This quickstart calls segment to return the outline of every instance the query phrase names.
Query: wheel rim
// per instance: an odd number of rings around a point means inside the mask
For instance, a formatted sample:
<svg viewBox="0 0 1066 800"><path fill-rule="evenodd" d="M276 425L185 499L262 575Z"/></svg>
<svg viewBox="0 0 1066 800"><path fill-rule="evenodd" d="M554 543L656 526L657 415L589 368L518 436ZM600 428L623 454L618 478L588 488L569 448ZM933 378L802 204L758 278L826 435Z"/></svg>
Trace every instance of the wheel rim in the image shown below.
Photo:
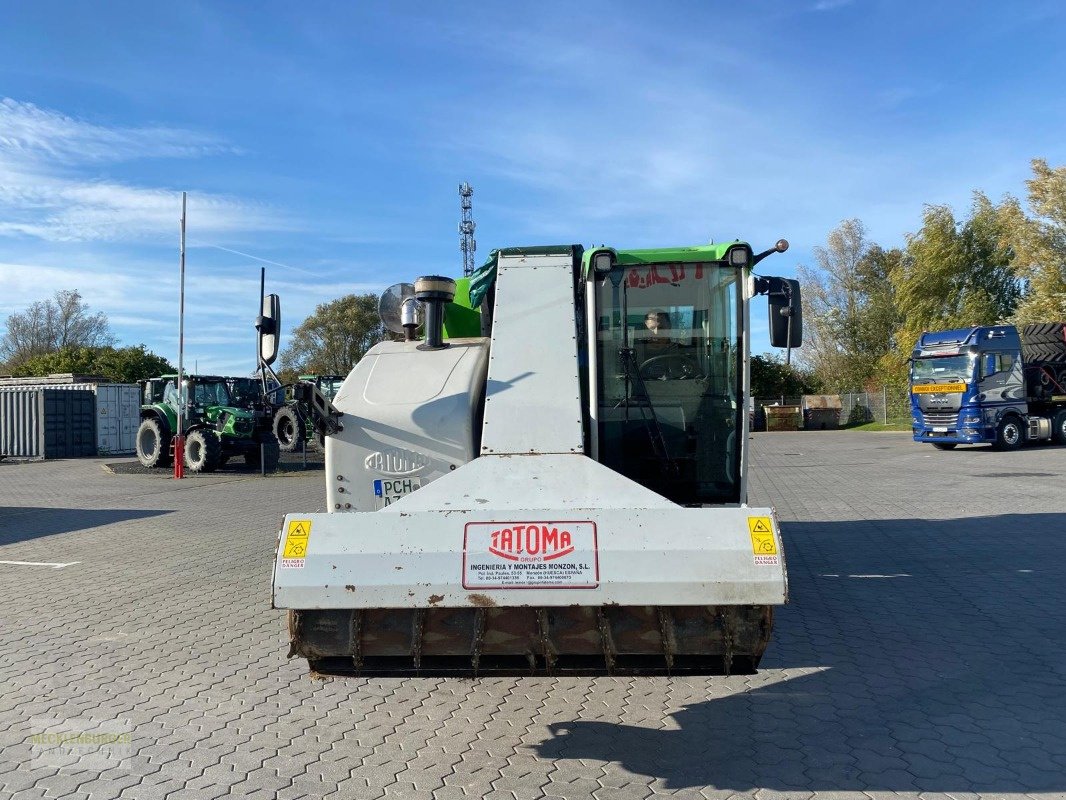
<svg viewBox="0 0 1066 800"><path fill-rule="evenodd" d="M138 441L138 445L143 456L150 457L155 453L157 445L157 440L153 429L146 427L141 432Z"/></svg>
<svg viewBox="0 0 1066 800"><path fill-rule="evenodd" d="M1006 443L1010 445L1016 444L1020 438L1020 430L1015 423L1008 423L1004 428L1003 438Z"/></svg>

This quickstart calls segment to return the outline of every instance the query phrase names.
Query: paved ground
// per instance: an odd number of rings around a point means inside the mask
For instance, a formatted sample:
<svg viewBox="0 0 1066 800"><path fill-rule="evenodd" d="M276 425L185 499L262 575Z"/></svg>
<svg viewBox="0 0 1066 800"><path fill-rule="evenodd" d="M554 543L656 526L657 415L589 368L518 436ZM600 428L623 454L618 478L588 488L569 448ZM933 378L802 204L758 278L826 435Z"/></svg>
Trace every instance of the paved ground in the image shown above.
<svg viewBox="0 0 1066 800"><path fill-rule="evenodd" d="M0 560L70 564L62 567L0 564L0 799L69 798L473 798L815 797L820 798L1066 796L1066 491L1066 448L1035 448L1007 454L975 449L941 453L898 434L758 434L754 441L753 501L774 503L783 517L793 603L778 615L774 640L758 676L699 679L308 680L302 662L286 661L280 613L269 610L269 575L276 528L284 511L323 509L322 472L272 477L228 475L179 483L157 477L109 474L95 461L0 465ZM120 766L77 769L42 765L30 738L61 719L129 733L108 752L131 754Z"/></svg>

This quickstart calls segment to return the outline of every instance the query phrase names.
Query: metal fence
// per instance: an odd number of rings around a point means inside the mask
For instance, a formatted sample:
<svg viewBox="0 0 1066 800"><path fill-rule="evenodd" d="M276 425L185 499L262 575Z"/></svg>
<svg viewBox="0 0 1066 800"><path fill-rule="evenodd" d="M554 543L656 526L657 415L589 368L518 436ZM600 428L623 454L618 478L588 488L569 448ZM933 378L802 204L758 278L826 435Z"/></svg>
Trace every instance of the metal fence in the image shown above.
<svg viewBox="0 0 1066 800"><path fill-rule="evenodd" d="M871 423L880 423L890 425L910 425L911 419L909 391L905 388L884 386L870 391L841 393L830 397L839 398L840 406L838 411L809 407L810 403L805 401L803 396L754 397L753 430L766 430L766 408L777 406L800 407L804 428L847 427Z"/></svg>

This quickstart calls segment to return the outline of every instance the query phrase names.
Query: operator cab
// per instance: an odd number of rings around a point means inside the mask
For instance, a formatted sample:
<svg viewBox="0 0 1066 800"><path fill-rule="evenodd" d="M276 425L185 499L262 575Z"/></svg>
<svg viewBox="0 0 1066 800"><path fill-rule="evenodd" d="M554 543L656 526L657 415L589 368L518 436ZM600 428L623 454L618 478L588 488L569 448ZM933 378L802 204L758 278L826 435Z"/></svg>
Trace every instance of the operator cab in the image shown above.
<svg viewBox="0 0 1066 800"><path fill-rule="evenodd" d="M744 269L724 261L674 261L625 263L622 255L604 279L596 282L597 409L599 461L677 503L686 505L736 503L740 501L740 466L738 432L742 430L742 320Z"/></svg>

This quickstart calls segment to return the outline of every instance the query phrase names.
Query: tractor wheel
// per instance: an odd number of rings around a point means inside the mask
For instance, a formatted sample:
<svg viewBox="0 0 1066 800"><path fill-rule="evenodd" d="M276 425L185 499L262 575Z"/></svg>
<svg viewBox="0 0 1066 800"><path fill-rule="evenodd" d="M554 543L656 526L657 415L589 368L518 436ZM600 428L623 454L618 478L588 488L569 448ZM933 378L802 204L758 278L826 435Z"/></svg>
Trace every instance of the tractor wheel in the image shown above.
<svg viewBox="0 0 1066 800"><path fill-rule="evenodd" d="M153 417L143 419L138 429L136 439L136 450L139 461L144 467L151 468L168 466L172 461L170 450L171 436L166 432L158 419Z"/></svg>
<svg viewBox="0 0 1066 800"><path fill-rule="evenodd" d="M1001 421L997 429L996 439L993 445L994 449L1005 450L1014 450L1020 447L1024 441L1025 435L1021 421L1016 417L1012 416L1008 416Z"/></svg>
<svg viewBox="0 0 1066 800"><path fill-rule="evenodd" d="M263 472L271 473L277 471L280 458L280 449L276 437L270 433L264 433L253 443L249 445L250 449L246 450L244 458L247 465L254 469L259 470L261 465L259 444L262 444L263 463L262 461Z"/></svg>
<svg viewBox="0 0 1066 800"><path fill-rule="evenodd" d="M1054 443L1061 445L1066 445L1066 410L1060 410L1052 419L1052 439Z"/></svg>
<svg viewBox="0 0 1066 800"><path fill-rule="evenodd" d="M213 431L201 428L193 431L186 437L184 454L186 468L193 473L207 473L215 471L218 467L221 457L221 442L217 434Z"/></svg>
<svg viewBox="0 0 1066 800"><path fill-rule="evenodd" d="M299 451L306 444L306 426L300 415L290 406L284 406L277 411L274 418L274 433L281 451L286 452Z"/></svg>

